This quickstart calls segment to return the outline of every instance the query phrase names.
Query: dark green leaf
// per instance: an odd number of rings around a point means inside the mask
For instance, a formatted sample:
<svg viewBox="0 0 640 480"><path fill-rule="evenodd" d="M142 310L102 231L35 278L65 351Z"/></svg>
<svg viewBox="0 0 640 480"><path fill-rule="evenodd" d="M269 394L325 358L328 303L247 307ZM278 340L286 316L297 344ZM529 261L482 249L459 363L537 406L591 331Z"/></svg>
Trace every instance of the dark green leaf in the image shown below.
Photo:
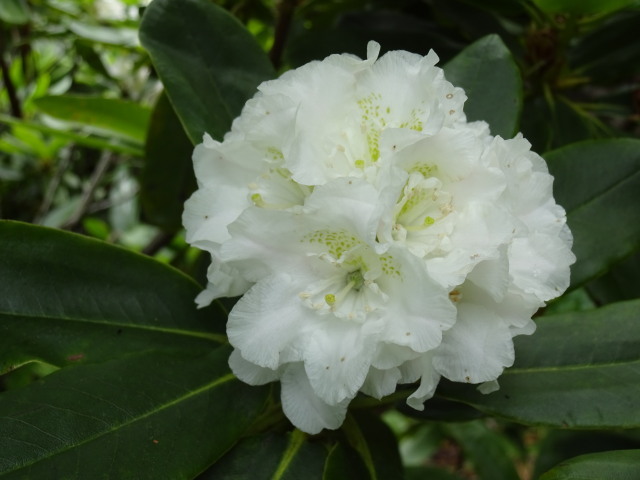
<svg viewBox="0 0 640 480"><path fill-rule="evenodd" d="M462 448L466 458L472 463L479 478L497 480L519 480L519 475L515 469L513 460L511 456L515 447L509 443L506 437L497 432L490 430L482 421L443 425L445 430Z"/></svg>
<svg viewBox="0 0 640 480"><path fill-rule="evenodd" d="M378 417L366 411L357 411L347 417L343 426L344 431L350 445L360 456L369 474L370 480L398 480L403 479L403 470L398 449L397 439L387 425Z"/></svg>
<svg viewBox="0 0 640 480"><path fill-rule="evenodd" d="M34 102L41 111L56 118L72 123L89 127L128 139L140 144L144 143L150 115L149 109L136 103L117 99L86 96L68 95L48 96L37 98Z"/></svg>
<svg viewBox="0 0 640 480"><path fill-rule="evenodd" d="M590 294L598 303L603 304L626 300L630 300L636 298L640 298L640 252L636 252L634 255L617 264L605 275L588 284L587 288Z"/></svg>
<svg viewBox="0 0 640 480"><path fill-rule="evenodd" d="M467 403L480 410L522 423L577 428L640 428L640 410L637 406L637 399L640 394L640 385L637 381L640 374L640 300L614 304L591 311L549 316L538 318L538 329L533 335L516 337L516 363L499 378L500 390L486 395L479 393L474 386L450 382L441 382L438 395Z"/></svg>
<svg viewBox="0 0 640 480"><path fill-rule="evenodd" d="M0 473L3 479L99 479L149 478L160 479L191 478L215 461L236 442L263 409L268 389L247 386L236 380L226 367L230 348L222 347L205 356L173 355L155 352L127 356L103 363L77 366L63 369L25 388L9 391L0 396Z"/></svg>
<svg viewBox="0 0 640 480"><path fill-rule="evenodd" d="M637 40L637 26L640 22L640 10L621 12L608 20L605 24L589 33L584 38L580 38L578 44L568 52L572 65L585 69L585 73L594 81L624 81L637 75L640 70L640 44ZM629 104L629 93L624 95L625 103Z"/></svg>
<svg viewBox="0 0 640 480"><path fill-rule="evenodd" d="M623 432L601 431L579 431L553 430L539 443L539 451L536 460L533 478L539 478L542 473L562 462L580 455L611 450L636 449L640 448L640 441Z"/></svg>
<svg viewBox="0 0 640 480"><path fill-rule="evenodd" d="M574 236L573 250L577 258L576 264L572 267L572 286L578 286L604 272L613 265L640 248L640 151L640 140L630 139L616 139L584 142L556 150L545 155L551 174L555 177L554 194L557 202L567 210L568 223Z"/></svg>
<svg viewBox="0 0 640 480"><path fill-rule="evenodd" d="M406 50L424 56L433 48L441 59L449 59L463 48L464 44L448 36L432 22L426 21L416 16L390 10L373 10L328 13L329 8L348 10L350 5L343 3L336 3L329 7L325 6L307 14L311 24L324 14L332 17L339 16L337 20L331 20L327 26L312 28L301 28L293 29L291 39L287 43L285 54L287 62L296 68L313 60L321 60L332 54L351 53L362 58L366 57L367 44L371 39L381 44L381 54L395 50ZM312 2L308 8L313 9Z"/></svg>
<svg viewBox="0 0 640 480"><path fill-rule="evenodd" d="M193 147L171 105L164 92L159 98L153 111L150 123L145 146L145 164L140 178L141 186L140 192L142 204L147 221L167 231L177 231L182 225L181 218L184 202L196 187L196 183L191 158Z"/></svg>
<svg viewBox="0 0 640 480"><path fill-rule="evenodd" d="M405 480L462 480L462 477L456 475L446 470L434 467L410 467L405 470Z"/></svg>
<svg viewBox="0 0 640 480"><path fill-rule="evenodd" d="M179 272L150 258L82 236L30 225L4 221L0 226L0 373L30 361L43 361L57 366L98 362L147 349L178 349L195 352L209 351L224 341L224 313L215 306L204 310L197 310L193 301L200 288L190 279Z"/></svg>
<svg viewBox="0 0 640 480"><path fill-rule="evenodd" d="M539 480L632 480L640 478L640 450L622 450L620 451L612 451L580 456L565 462L541 476Z"/></svg>
<svg viewBox="0 0 640 480"><path fill-rule="evenodd" d="M582 0L578 1L574 0L533 0L534 4L544 12L550 14L596 15L604 15L622 9L635 3L635 0Z"/></svg>
<svg viewBox="0 0 640 480"><path fill-rule="evenodd" d="M511 138L518 131L520 115L522 108L522 82L519 70L509 50L497 35L489 35L477 41L465 49L448 63L444 67L446 77L451 83L464 89L468 98L464 108L468 121L483 120L489 123L492 135L499 135L505 138Z"/></svg>
<svg viewBox="0 0 640 480"><path fill-rule="evenodd" d="M328 456L322 479L325 480L369 480L370 476L362 460L355 450L341 443L337 443L332 448Z"/></svg>
<svg viewBox="0 0 640 480"><path fill-rule="evenodd" d="M404 401L397 404L397 409L408 416L425 420L452 422L459 421L467 421L482 418L484 414L471 406L458 402L451 401L441 398L435 397L428 400L424 403L424 410L420 411L414 409L410 407Z"/></svg>
<svg viewBox="0 0 640 480"><path fill-rule="evenodd" d="M327 457L327 450L319 443L312 443L304 433L297 430L287 435L269 434L250 437L242 441L206 472L197 480L295 480L299 479L312 480L321 480L325 462Z"/></svg>
<svg viewBox="0 0 640 480"><path fill-rule="evenodd" d="M140 29L140 40L144 47L148 50L154 65L163 82L169 97L192 142L200 143L205 132L219 140L229 130L232 120L239 115L244 103L254 94L259 83L273 77L275 73L267 57L247 30L225 10L206 0L154 0L146 10Z"/></svg>

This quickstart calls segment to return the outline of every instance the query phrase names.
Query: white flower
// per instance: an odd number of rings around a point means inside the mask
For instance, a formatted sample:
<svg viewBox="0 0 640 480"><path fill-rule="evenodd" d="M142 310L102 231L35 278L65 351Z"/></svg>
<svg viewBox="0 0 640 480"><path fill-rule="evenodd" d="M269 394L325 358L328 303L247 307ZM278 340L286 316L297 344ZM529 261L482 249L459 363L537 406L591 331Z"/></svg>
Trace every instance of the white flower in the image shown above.
<svg viewBox="0 0 640 480"><path fill-rule="evenodd" d="M234 349L229 365L240 380L257 385L280 379L283 410L296 427L310 433L340 427L350 401L360 392L379 398L394 392L398 384L421 382L406 401L417 410L433 395L441 376L457 381L482 384L483 392L496 387L496 378L514 361L513 336L535 331L531 317L539 307L568 288L569 266L575 260L563 209L554 203L546 165L521 136L508 140L491 136L485 122L467 123L463 112L464 92L446 81L433 52L425 57L394 51L377 59L379 46L371 41L366 61L347 55L335 55L284 74L280 79L263 83L221 143L206 136L193 155L199 188L185 205L184 222L189 243L212 253L208 287L197 299L201 307L222 296L244 295L229 314L227 332Z"/></svg>

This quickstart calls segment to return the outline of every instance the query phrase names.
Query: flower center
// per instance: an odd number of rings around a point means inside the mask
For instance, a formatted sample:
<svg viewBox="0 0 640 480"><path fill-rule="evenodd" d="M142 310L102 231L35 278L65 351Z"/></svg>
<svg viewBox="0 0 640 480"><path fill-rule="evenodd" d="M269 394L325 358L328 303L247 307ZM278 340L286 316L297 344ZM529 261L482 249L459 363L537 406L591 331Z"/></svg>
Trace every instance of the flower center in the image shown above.
<svg viewBox="0 0 640 480"><path fill-rule="evenodd" d="M442 231L430 231L430 227L434 226L452 212L451 198L450 194L442 190L442 182L434 176L428 176L436 169L427 165L419 165L420 168L411 169L410 176L396 205L395 214L395 221L393 227L392 234L395 241L406 243L412 252L421 257L428 253L438 246Z"/></svg>
<svg viewBox="0 0 640 480"><path fill-rule="evenodd" d="M283 210L304 204L305 199L312 193L313 187L302 185L293 180L290 171L282 167L274 167L262 174L253 182L248 185L250 190L255 193L250 193L250 199L255 206L262 208L276 210Z"/></svg>
<svg viewBox="0 0 640 480"><path fill-rule="evenodd" d="M325 314L332 314L340 318L364 322L367 315L386 303L388 297L380 289L376 281L380 275L400 275L392 258L387 255L380 256L367 245L351 234L343 231L314 231L302 240L318 246L320 251L316 253L318 260L322 262L318 270L324 272L324 277L308 286L299 296L308 307Z"/></svg>

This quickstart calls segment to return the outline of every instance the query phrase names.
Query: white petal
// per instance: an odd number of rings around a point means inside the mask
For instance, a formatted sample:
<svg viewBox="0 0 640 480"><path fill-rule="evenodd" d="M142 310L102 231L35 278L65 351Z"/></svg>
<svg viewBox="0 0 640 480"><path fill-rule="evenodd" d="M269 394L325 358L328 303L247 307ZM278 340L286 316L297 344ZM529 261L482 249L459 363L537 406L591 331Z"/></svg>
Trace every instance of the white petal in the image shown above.
<svg viewBox="0 0 640 480"><path fill-rule="evenodd" d="M317 395L330 405L335 405L346 399L354 397L364 382L371 364L377 338L376 325L372 325L373 321L369 321L364 324L360 324L325 316L322 320L322 325L315 329L309 336L304 350L305 368L310 382Z"/></svg>
<svg viewBox="0 0 640 480"><path fill-rule="evenodd" d="M415 365L414 368L419 368L420 372L421 380L419 388L410 395L407 399L407 404L411 407L420 411L424 410L424 402L432 397L436 389L440 379L440 375L434 367L432 362L433 354L430 352L422 356L418 360L414 361Z"/></svg>
<svg viewBox="0 0 640 480"><path fill-rule="evenodd" d="M232 201L235 193L225 186L221 186L214 190L204 188L196 191L185 203L185 207L182 217L182 222L186 229L186 241L194 246L213 253L217 253L220 244L229 238L227 226L236 219L249 204L248 200L241 198L236 202Z"/></svg>
<svg viewBox="0 0 640 480"><path fill-rule="evenodd" d="M395 263L393 272L378 281L379 285L389 297L385 318L386 326L383 336L386 342L398 345L405 345L417 352L425 352L436 347L441 342L442 332L452 326L456 318L456 310L449 299L448 291L429 277L423 262L409 255L401 248L394 246L389 251L386 257L388 264Z"/></svg>
<svg viewBox="0 0 640 480"><path fill-rule="evenodd" d="M281 399L284 413L297 428L309 434L317 434L323 429L338 429L345 418L349 399L334 405L329 405L316 395L309 382L302 363L295 363L287 366L281 378Z"/></svg>
<svg viewBox="0 0 640 480"><path fill-rule="evenodd" d="M400 369L396 368L393 368L385 370L380 370L375 368L371 368L363 385L360 390L364 393L375 398L379 399L394 392L396 388L397 384L401 377Z"/></svg>
<svg viewBox="0 0 640 480"><path fill-rule="evenodd" d="M256 365L244 359L238 349L234 349L229 358L229 365L234 375L244 382L253 385L262 385L276 380L280 377L278 371Z"/></svg>
<svg viewBox="0 0 640 480"><path fill-rule="evenodd" d="M496 379L502 372L504 368L512 365L514 358L514 350L510 331L501 318L483 306L475 304L467 304L463 302L458 306L458 318L456 324L444 334L442 344L435 350L433 364L437 371L450 380L469 383L479 383Z"/></svg>
<svg viewBox="0 0 640 480"><path fill-rule="evenodd" d="M533 294L542 301L546 301L556 297L563 293L569 287L569 266L576 260L567 243L563 239L541 234L533 234L526 238L515 238L509 249L510 273L513 278L514 284L525 292Z"/></svg>
<svg viewBox="0 0 640 480"><path fill-rule="evenodd" d="M264 278L250 289L236 304L228 316L227 332L230 343L239 350L245 359L259 366L274 369L280 365L281 352L296 347L298 339L303 338L308 327L309 319L315 313L304 306L298 296L299 288L289 275L281 274Z"/></svg>
<svg viewBox="0 0 640 480"><path fill-rule="evenodd" d="M510 283L509 270L509 264L506 251L506 248L501 248L498 258L483 261L477 264L467 277L467 280L471 281L479 288L490 295L494 301L499 302L504 298Z"/></svg>
<svg viewBox="0 0 640 480"><path fill-rule="evenodd" d="M484 394L487 394L492 393L496 391L500 388L499 384L497 380L493 380L491 381L485 382L481 384L477 387L477 390Z"/></svg>
<svg viewBox="0 0 640 480"><path fill-rule="evenodd" d="M238 271L228 265L221 263L213 256L212 262L208 268L207 274L208 282L206 288L196 298L196 302L199 308L207 306L215 299L222 297L234 297L242 295L250 288L252 284L244 280Z"/></svg>

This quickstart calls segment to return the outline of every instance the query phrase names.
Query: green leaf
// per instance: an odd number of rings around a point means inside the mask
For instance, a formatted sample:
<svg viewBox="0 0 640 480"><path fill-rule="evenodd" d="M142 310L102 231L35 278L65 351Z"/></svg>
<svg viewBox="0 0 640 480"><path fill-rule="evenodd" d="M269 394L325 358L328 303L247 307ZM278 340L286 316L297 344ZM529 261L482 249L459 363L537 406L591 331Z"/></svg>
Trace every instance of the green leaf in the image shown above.
<svg viewBox="0 0 640 480"><path fill-rule="evenodd" d="M541 317L537 319L538 329L532 336L519 336L514 339L516 355L515 365L505 371L499 379L500 390L486 395L479 393L474 386L450 382L442 382L437 392L440 396L470 404L480 410L521 423L574 428L640 428L640 411L637 407L637 399L640 394L640 385L637 381L640 374L640 300L618 303L590 311Z"/></svg>
<svg viewBox="0 0 640 480"><path fill-rule="evenodd" d="M463 480L463 478L446 470L434 467L410 467L405 470L405 480Z"/></svg>
<svg viewBox="0 0 640 480"><path fill-rule="evenodd" d="M492 135L499 135L505 138L512 138L518 130L523 98L522 87L522 81L519 70L509 50L497 35L487 35L466 48L452 60L444 66L445 77L453 84L464 89L468 98L464 106L465 112L469 121L483 120L489 123Z"/></svg>
<svg viewBox="0 0 640 480"><path fill-rule="evenodd" d="M582 0L578 1L574 0L533 0L534 4L544 12L550 14L594 15L605 15L627 7L635 3L637 0Z"/></svg>
<svg viewBox="0 0 640 480"><path fill-rule="evenodd" d="M237 441L263 409L268 389L247 386L236 380L226 367L230 348L220 347L207 355L195 356L149 352L126 356L105 363L81 365L60 370L27 387L6 392L0 396L0 474L3 479L47 478L110 479L137 478L191 478L215 461Z"/></svg>
<svg viewBox="0 0 640 480"><path fill-rule="evenodd" d="M238 115L247 99L253 96L259 83L273 77L275 73L267 57L247 30L225 10L206 0L154 0L146 10L140 27L140 38L142 45L146 48L189 137L194 144L200 143L205 132L219 140L230 128L232 120Z"/></svg>
<svg viewBox="0 0 640 480"><path fill-rule="evenodd" d="M41 361L60 367L81 363L95 363L148 349L179 350L191 352L205 352L217 347L224 339L225 314L215 305L205 310L196 310L194 299L200 289L196 283L179 272L150 258L87 237L21 223L0 221L0 362L0 373L31 361Z"/></svg>
<svg viewBox="0 0 640 480"><path fill-rule="evenodd" d="M52 135L56 137L72 141L80 145L101 150L106 150L133 156L142 157L143 153L142 148L132 145L122 144L117 141L107 141L94 136L89 136L68 131L52 128L38 123L16 119L12 117L0 113L0 122L12 126L19 126Z"/></svg>
<svg viewBox="0 0 640 480"><path fill-rule="evenodd" d="M118 27L117 28L100 25L85 23L77 21L71 21L68 26L69 30L73 32L77 37L97 43L107 45L122 47L134 48L138 45L136 28Z"/></svg>
<svg viewBox="0 0 640 480"><path fill-rule="evenodd" d="M471 461L479 478L497 480L519 480L519 476L514 466L512 456L515 449L514 445L509 444L507 438L499 433L491 430L482 422L474 422L445 424L443 428L462 448L467 459Z"/></svg>
<svg viewBox="0 0 640 480"><path fill-rule="evenodd" d="M370 480L399 480L404 478L397 440L388 426L378 417L366 411L358 411L348 415L343 425L343 429L350 445L359 455L368 471Z"/></svg>
<svg viewBox="0 0 640 480"><path fill-rule="evenodd" d="M578 259L571 272L571 282L574 288L605 272L613 265L640 248L640 202L640 139L612 139L610 140L588 141L561 148L545 155L551 174L555 177L554 190L556 201L566 209L568 222L574 237L573 251Z"/></svg>
<svg viewBox="0 0 640 480"><path fill-rule="evenodd" d="M587 288L591 296L600 304L605 304L618 301L629 300L636 298L640 298L640 252L636 252L634 255L617 264L605 275L588 284Z"/></svg>
<svg viewBox="0 0 640 480"><path fill-rule="evenodd" d="M564 462L541 476L539 480L600 480L604 479L613 480L628 480L640 478L640 450L618 450L580 456L568 461Z"/></svg>
<svg viewBox="0 0 640 480"><path fill-rule="evenodd" d="M541 474L562 462L581 455L611 450L636 449L640 448L640 439L634 438L632 433L627 434L622 431L587 431L553 430L539 443L539 451L536 458L535 467L532 478L539 478Z"/></svg>
<svg viewBox="0 0 640 480"><path fill-rule="evenodd" d="M312 480L321 480L327 455L327 451L321 444L308 441L308 436L297 429L288 435L268 434L250 437L242 441L206 472L197 479L202 480L295 480L299 479Z"/></svg>
<svg viewBox="0 0 640 480"><path fill-rule="evenodd" d="M404 414L410 417L425 420L449 422L456 422L474 420L482 417L485 415L476 409L464 404L457 402L449 401L442 398L434 397L424 402L424 410L420 411L414 409L408 406L405 401L399 402L396 407L400 411Z"/></svg>
<svg viewBox="0 0 640 480"><path fill-rule="evenodd" d="M29 20L30 16L30 12L27 3L23 0L3 0L0 4L0 20L9 24L18 25L26 24Z"/></svg>
<svg viewBox="0 0 640 480"><path fill-rule="evenodd" d="M342 443L337 443L331 449L329 453L323 474L322 480L368 480L371 478L362 460L354 449Z"/></svg>
<svg viewBox="0 0 640 480"><path fill-rule="evenodd" d="M58 96L45 96L34 100L35 105L44 113L61 120L107 132L140 144L144 143L150 115L149 109L133 102L118 99L71 95L62 95Z"/></svg>
<svg viewBox="0 0 640 480"><path fill-rule="evenodd" d="M185 132L166 95L163 93L158 100L152 114L145 146L145 161L140 180L141 184L140 194L145 217L148 222L167 231L177 231L182 225L181 219L184 203L189 196L196 188L196 182L191 159L193 147Z"/></svg>

